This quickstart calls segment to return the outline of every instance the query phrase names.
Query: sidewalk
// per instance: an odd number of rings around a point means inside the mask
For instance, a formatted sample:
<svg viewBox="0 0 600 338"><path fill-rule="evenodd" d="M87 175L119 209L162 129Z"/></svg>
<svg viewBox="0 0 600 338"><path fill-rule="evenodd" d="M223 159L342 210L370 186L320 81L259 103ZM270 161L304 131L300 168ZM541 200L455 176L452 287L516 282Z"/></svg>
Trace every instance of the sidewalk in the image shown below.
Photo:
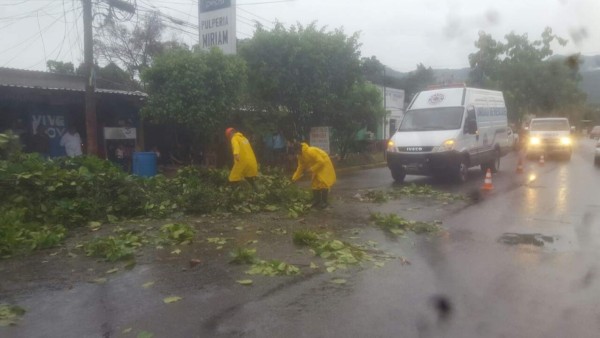
<svg viewBox="0 0 600 338"><path fill-rule="evenodd" d="M369 169L386 167L387 163L384 157L383 153L374 153L370 154L356 154L355 157L346 159L344 162L340 163L337 161L333 162L337 173L340 174L352 172L359 170L364 170Z"/></svg>

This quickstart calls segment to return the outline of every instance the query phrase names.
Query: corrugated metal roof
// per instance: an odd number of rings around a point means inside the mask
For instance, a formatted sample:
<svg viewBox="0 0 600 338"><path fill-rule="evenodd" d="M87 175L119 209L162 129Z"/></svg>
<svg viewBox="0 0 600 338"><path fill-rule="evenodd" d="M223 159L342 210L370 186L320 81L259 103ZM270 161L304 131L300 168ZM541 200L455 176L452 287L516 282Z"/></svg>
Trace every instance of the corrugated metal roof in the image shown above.
<svg viewBox="0 0 600 338"><path fill-rule="evenodd" d="M83 92L85 91L85 78L80 76L74 75L60 74L44 72L0 67L0 87L5 87L49 90ZM147 97L147 94L139 91L129 91L109 89L100 88L96 88L94 92L102 94L108 94Z"/></svg>
<svg viewBox="0 0 600 338"><path fill-rule="evenodd" d="M22 88L29 89L39 89L55 91L83 92L86 90L82 89L58 88L43 87L37 86L13 85L9 85L0 83L0 87ZM108 89L96 88L95 91L96 93L105 94L113 94L131 96L147 97L148 95L146 93L138 91L125 91Z"/></svg>

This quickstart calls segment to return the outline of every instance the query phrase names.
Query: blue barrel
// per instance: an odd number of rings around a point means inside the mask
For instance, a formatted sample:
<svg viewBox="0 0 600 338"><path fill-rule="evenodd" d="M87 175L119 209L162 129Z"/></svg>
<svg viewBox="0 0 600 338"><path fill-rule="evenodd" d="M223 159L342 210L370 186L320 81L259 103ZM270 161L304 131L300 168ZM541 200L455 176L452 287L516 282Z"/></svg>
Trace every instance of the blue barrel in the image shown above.
<svg viewBox="0 0 600 338"><path fill-rule="evenodd" d="M157 171L157 158L155 152L133 152L133 174L137 176L146 177L151 177L156 175Z"/></svg>

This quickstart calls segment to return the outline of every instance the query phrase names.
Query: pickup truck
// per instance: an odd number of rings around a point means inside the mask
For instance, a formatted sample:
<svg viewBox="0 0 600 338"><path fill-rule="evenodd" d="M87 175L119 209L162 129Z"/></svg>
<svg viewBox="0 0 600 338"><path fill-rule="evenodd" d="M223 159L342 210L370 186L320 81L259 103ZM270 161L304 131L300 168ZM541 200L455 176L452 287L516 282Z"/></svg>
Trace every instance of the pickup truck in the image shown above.
<svg viewBox="0 0 600 338"><path fill-rule="evenodd" d="M565 159L570 160L572 152L572 146L571 129L567 118L535 118L530 121L528 129L528 140L526 144L526 154L528 159L538 158L542 155L562 155Z"/></svg>

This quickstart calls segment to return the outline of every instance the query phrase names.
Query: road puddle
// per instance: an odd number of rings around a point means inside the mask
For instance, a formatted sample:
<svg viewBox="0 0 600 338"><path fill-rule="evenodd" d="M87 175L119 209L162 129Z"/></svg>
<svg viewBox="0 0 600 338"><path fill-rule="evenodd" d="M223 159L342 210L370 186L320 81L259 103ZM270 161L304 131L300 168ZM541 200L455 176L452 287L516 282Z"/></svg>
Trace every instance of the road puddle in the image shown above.
<svg viewBox="0 0 600 338"><path fill-rule="evenodd" d="M540 234L530 234L508 233L504 233L497 241L508 245L532 245L540 247L544 246L547 243L554 243L555 238L551 236L547 236Z"/></svg>

